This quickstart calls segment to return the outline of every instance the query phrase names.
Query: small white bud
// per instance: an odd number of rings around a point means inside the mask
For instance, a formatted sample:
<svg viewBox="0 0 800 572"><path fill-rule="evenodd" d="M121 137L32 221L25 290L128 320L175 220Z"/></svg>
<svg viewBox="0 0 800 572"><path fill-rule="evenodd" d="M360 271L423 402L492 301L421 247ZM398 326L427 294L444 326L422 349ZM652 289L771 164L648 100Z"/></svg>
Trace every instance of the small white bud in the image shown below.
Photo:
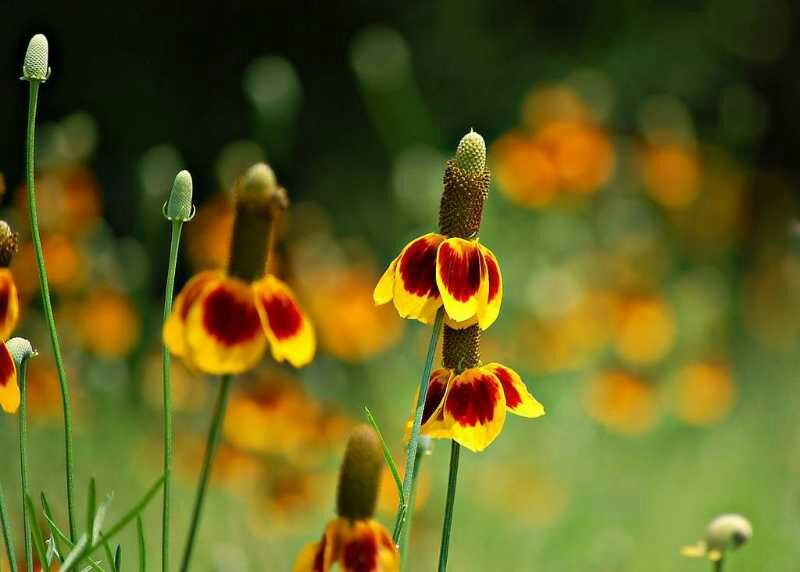
<svg viewBox="0 0 800 572"><path fill-rule="evenodd" d="M48 66L48 42L46 38L43 34L36 34L30 41L25 55L23 67L23 79L30 81L39 81L44 82L49 76L50 70Z"/></svg>
<svg viewBox="0 0 800 572"><path fill-rule="evenodd" d="M169 198L164 210L164 214L167 219L173 221L179 220L185 223L193 218L195 209L192 203L192 199L193 187L191 175L188 171L182 170L176 175Z"/></svg>
<svg viewBox="0 0 800 572"><path fill-rule="evenodd" d="M21 365L28 358L37 356L38 352L34 350L30 342L26 339L20 337L16 337L6 341L6 346L15 362L17 366Z"/></svg>

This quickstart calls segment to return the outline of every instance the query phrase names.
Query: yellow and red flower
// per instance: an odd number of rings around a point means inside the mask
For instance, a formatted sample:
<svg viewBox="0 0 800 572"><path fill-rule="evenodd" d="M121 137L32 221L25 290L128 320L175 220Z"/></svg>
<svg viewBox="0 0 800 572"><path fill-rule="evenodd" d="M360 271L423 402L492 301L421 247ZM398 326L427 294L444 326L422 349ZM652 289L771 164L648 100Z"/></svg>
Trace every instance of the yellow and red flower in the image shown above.
<svg viewBox="0 0 800 572"><path fill-rule="evenodd" d="M378 522L372 519L351 519L339 517L328 524L320 541L308 544L301 552L293 568L293 572L328 572L334 569L334 565L338 564L343 572L399 572L400 557L388 531Z"/></svg>
<svg viewBox="0 0 800 572"><path fill-rule="evenodd" d="M392 301L401 317L417 320L427 324L433 322L439 308L443 306L446 313L446 322L450 327L461 329L478 323L481 329L486 329L494 322L499 314L503 294L502 278L498 262L494 254L476 240L449 237L436 233L429 233L410 242L390 265L381 278L373 293L375 304L381 305Z"/></svg>
<svg viewBox="0 0 800 572"><path fill-rule="evenodd" d="M502 431L507 411L521 417L534 418L544 415L544 407L530 394L521 377L513 370L496 362L465 370L458 375L452 369L442 368L432 371L424 405L421 429L422 434L435 438L450 438L472 451L479 452L489 446ZM407 436L410 432L413 418L407 423Z"/></svg>
<svg viewBox="0 0 800 572"><path fill-rule="evenodd" d="M15 362L9 350L4 342L0 342L0 406L6 413L15 413L19 407L20 401L20 391L17 380L17 374Z"/></svg>
<svg viewBox="0 0 800 572"><path fill-rule="evenodd" d="M167 348L175 355L182 357L189 365L207 373L220 374L243 372L258 363L268 345L275 361L287 361L296 367L305 366L314 356L316 344L314 331L305 313L297 303L291 290L285 283L270 274L251 283L227 275L220 271L204 271L194 276L176 298L172 313L164 325L163 336Z"/></svg>
<svg viewBox="0 0 800 572"><path fill-rule="evenodd" d="M0 268L0 339L4 340L8 339L16 326L19 318L19 306L18 293L12 273L8 268Z"/></svg>

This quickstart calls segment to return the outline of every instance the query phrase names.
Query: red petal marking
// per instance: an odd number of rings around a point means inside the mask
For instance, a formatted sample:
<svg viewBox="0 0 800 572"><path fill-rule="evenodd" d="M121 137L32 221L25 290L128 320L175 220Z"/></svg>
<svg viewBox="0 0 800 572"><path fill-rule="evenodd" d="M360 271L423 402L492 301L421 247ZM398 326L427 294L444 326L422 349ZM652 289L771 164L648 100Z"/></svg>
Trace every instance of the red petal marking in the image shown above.
<svg viewBox="0 0 800 572"><path fill-rule="evenodd" d="M405 290L419 297L439 297L439 292L435 278L436 256L438 244L432 242L426 238L420 238L411 243L402 255L399 264L399 270Z"/></svg>
<svg viewBox="0 0 800 572"><path fill-rule="evenodd" d="M196 280L185 289L183 293L184 296L182 301L182 305L180 309L180 319L185 322L191 307L209 281L205 280Z"/></svg>
<svg viewBox="0 0 800 572"><path fill-rule="evenodd" d="M261 324L254 301L243 299L234 295L223 285L219 285L204 298L204 319L203 324L208 334L224 345L232 346L249 340L262 333Z"/></svg>
<svg viewBox="0 0 800 572"><path fill-rule="evenodd" d="M487 265L489 286L488 299L489 302L493 301L499 292L500 282L500 277L499 270L495 257L487 255L485 259Z"/></svg>
<svg viewBox="0 0 800 572"><path fill-rule="evenodd" d="M378 547L374 534L366 534L365 535L354 538L347 543L344 547L342 557L342 562L344 569L348 572L372 572L377 569Z"/></svg>
<svg viewBox="0 0 800 572"><path fill-rule="evenodd" d="M466 383L455 383L451 389L445 406L456 422L463 426L474 426L478 424L484 424L493 419L495 407L499 399L497 385L493 381L493 377L487 374L476 374Z"/></svg>
<svg viewBox="0 0 800 572"><path fill-rule="evenodd" d="M447 385L447 378L439 377L430 379L423 411L422 424L426 423L441 402L445 394Z"/></svg>
<svg viewBox="0 0 800 572"><path fill-rule="evenodd" d="M327 534L323 534L316 554L313 563L312 572L324 572L324 562L325 550L326 546Z"/></svg>
<svg viewBox="0 0 800 572"><path fill-rule="evenodd" d="M289 338L297 334L301 327L303 318L294 300L289 296L283 293L273 293L268 296L262 296L263 305L270 328L277 339L282 340Z"/></svg>
<svg viewBox="0 0 800 572"><path fill-rule="evenodd" d="M478 292L481 282L481 267L480 254L477 247L460 252L445 241L439 250L441 273L441 278L451 296L461 302L467 301Z"/></svg>
<svg viewBox="0 0 800 572"><path fill-rule="evenodd" d="M0 386L5 387L14 374L15 372L15 368L13 360L4 343L0 349Z"/></svg>
<svg viewBox="0 0 800 572"><path fill-rule="evenodd" d="M495 375L501 383L505 397L507 406L512 409L522 402L522 398L517 390L514 386L511 374L506 368L500 367L495 367L494 372Z"/></svg>
<svg viewBox="0 0 800 572"><path fill-rule="evenodd" d="M10 303L10 285L8 281L2 281L0 284L0 321L6 321L8 311Z"/></svg>
<svg viewBox="0 0 800 572"><path fill-rule="evenodd" d="M391 537L386 530L382 529L379 533L380 535L381 542L386 550L395 551L396 547Z"/></svg>

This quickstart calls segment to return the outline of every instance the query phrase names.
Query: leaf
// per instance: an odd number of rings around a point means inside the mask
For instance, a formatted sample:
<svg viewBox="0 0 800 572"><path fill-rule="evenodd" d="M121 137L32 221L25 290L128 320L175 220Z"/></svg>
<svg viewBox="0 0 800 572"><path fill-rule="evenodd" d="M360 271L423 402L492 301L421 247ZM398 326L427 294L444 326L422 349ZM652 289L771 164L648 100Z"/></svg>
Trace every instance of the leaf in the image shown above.
<svg viewBox="0 0 800 572"><path fill-rule="evenodd" d="M48 566L57 559L60 563L62 559L57 546L54 536L52 535L45 541L46 555L46 561Z"/></svg>
<svg viewBox="0 0 800 572"><path fill-rule="evenodd" d="M96 505L96 481L94 477L92 477L89 482L88 494L87 497L86 520L86 531L90 536L91 542L94 542L93 525L95 519Z"/></svg>
<svg viewBox="0 0 800 572"><path fill-rule="evenodd" d="M403 483L393 457L373 416L368 407L364 407L367 419L372 428L376 431L381 443L385 460L393 476L397 489L400 501L400 506L405 507L406 503L403 491Z"/></svg>
<svg viewBox="0 0 800 572"><path fill-rule="evenodd" d="M145 540L142 520L140 515L138 515L137 518L138 547L139 549L139 568L140 572L146 572L146 544Z"/></svg>
<svg viewBox="0 0 800 572"><path fill-rule="evenodd" d="M36 517L36 511L33 503L29 495L25 495L25 499L27 510L28 523L36 552L40 562L45 563L49 566L49 562L47 559L47 553L41 532Z"/></svg>
<svg viewBox="0 0 800 572"><path fill-rule="evenodd" d="M68 572L78 561L86 550L88 544L88 537L86 533L83 533L71 551L65 559L59 572Z"/></svg>
<svg viewBox="0 0 800 572"><path fill-rule="evenodd" d="M43 510L43 514L55 543L55 549L59 557L59 561L63 562L63 554L65 554L64 545L71 549L73 545L67 536L60 529L55 522L48 502L43 491L40 496Z"/></svg>
<svg viewBox="0 0 800 572"><path fill-rule="evenodd" d="M121 545L118 545L116 551L114 560L114 564L115 572L121 572Z"/></svg>

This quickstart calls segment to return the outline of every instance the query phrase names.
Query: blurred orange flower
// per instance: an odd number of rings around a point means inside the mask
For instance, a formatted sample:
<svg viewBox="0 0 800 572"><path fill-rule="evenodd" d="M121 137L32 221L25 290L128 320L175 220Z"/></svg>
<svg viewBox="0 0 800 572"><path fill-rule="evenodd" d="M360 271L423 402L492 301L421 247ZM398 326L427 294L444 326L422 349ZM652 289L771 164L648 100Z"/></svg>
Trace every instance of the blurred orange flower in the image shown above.
<svg viewBox="0 0 800 572"><path fill-rule="evenodd" d="M93 290L82 303L78 313L78 329L81 340L89 350L103 358L123 358L133 350L139 338L141 323L140 317L133 303L127 295L108 287L101 287Z"/></svg>
<svg viewBox="0 0 800 572"><path fill-rule="evenodd" d="M48 278L50 287L53 291L63 295L75 293L84 285L87 277L87 263L84 253L76 242L64 234L55 234L42 237L43 254L47 265ZM35 255L32 243L28 241L21 244L19 253L13 259L10 267L15 277L21 301L27 301L39 292L39 281Z"/></svg>
<svg viewBox="0 0 800 572"><path fill-rule="evenodd" d="M676 413L679 418L690 425L711 425L723 419L729 411L733 403L735 395L735 389L729 368L723 364L699 362L690 364L681 369L677 377L677 394Z"/></svg>
<svg viewBox="0 0 800 572"><path fill-rule="evenodd" d="M643 379L623 371L611 370L600 374L587 382L583 394L583 405L590 417L614 431L629 435L641 434L651 428L656 419L656 400L654 388Z"/></svg>
<svg viewBox="0 0 800 572"><path fill-rule="evenodd" d="M673 346L675 335L675 324L672 310L659 295L643 295L624 298L616 306L613 318L614 343L618 355L630 365L651 365L662 359Z"/></svg>
<svg viewBox="0 0 800 572"><path fill-rule="evenodd" d="M234 220L234 202L229 193L221 193L212 198L199 207L191 225L187 225L186 251L191 264L195 271L211 269L223 269L227 267Z"/></svg>
<svg viewBox="0 0 800 572"><path fill-rule="evenodd" d="M702 167L696 149L680 143L665 143L646 146L641 152L641 163L646 191L658 204L669 209L680 209L684 208L694 201L700 192L702 175Z"/></svg>

